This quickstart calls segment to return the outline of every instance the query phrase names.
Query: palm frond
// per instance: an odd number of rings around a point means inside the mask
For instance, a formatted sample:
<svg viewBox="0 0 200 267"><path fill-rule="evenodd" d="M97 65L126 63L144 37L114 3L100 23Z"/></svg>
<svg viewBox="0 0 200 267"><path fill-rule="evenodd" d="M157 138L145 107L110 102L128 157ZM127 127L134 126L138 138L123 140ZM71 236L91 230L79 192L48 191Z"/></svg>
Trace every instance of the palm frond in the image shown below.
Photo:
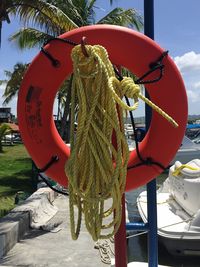
<svg viewBox="0 0 200 267"><path fill-rule="evenodd" d="M4 99L3 104L4 105L8 104L12 99L15 95L16 96L19 90L21 83L22 80L26 70L29 64L17 63L14 67L14 69L11 76L10 77L7 81L5 89L3 96Z"/></svg>
<svg viewBox="0 0 200 267"><path fill-rule="evenodd" d="M34 27L39 28L46 31L48 34L53 35L58 35L66 31L68 31L72 29L77 28L77 25L61 10L55 6L41 0L34 1L30 0L14 0L12 5L8 10L9 14L16 15L14 16L19 16L20 20L24 23L25 27L30 27L30 26Z"/></svg>
<svg viewBox="0 0 200 267"><path fill-rule="evenodd" d="M16 96L16 92L14 91L10 92L11 93L7 96L8 97L2 96L6 98L4 100L2 104L4 106L5 106L9 103L10 103L11 100Z"/></svg>
<svg viewBox="0 0 200 267"><path fill-rule="evenodd" d="M95 22L95 12L94 7L96 6L94 6L96 2L96 0L91 0L89 3L87 8L88 12L87 11L88 15L88 22L91 22L88 24L94 24Z"/></svg>
<svg viewBox="0 0 200 267"><path fill-rule="evenodd" d="M7 10L11 3L11 0L1 0L0 3L0 47L1 45L1 35L3 22L6 21L8 23L10 23L10 20Z"/></svg>
<svg viewBox="0 0 200 267"><path fill-rule="evenodd" d="M91 1L85 0L67 0L67 2L70 2L68 6L65 10L65 12L79 27L91 24L91 19L93 23L94 21L94 16L92 16L93 9L93 5L96 0L89 0Z"/></svg>
<svg viewBox="0 0 200 267"><path fill-rule="evenodd" d="M4 73L7 78L11 78L12 74L12 72L7 70L4 70Z"/></svg>
<svg viewBox="0 0 200 267"><path fill-rule="evenodd" d="M45 42L52 37L52 36L40 31L36 29L30 28L24 28L26 29L21 29L9 37L9 41L13 41L17 44L20 49L30 48L37 47L41 47L44 43Z"/></svg>
<svg viewBox="0 0 200 267"><path fill-rule="evenodd" d="M97 24L107 24L124 26L128 27L135 28L140 31L143 26L143 23L142 18L137 12L135 9L129 9L125 10L122 8L116 8L114 9L104 17L97 22Z"/></svg>

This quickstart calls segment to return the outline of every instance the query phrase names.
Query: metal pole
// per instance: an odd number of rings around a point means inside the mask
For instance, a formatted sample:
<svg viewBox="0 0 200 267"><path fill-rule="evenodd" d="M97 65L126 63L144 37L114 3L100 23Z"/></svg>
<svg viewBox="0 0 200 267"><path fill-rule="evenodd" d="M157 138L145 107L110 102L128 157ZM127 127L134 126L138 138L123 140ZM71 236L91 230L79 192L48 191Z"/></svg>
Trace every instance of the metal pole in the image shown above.
<svg viewBox="0 0 200 267"><path fill-rule="evenodd" d="M145 35L151 38L152 39L154 39L154 0L144 0L144 31Z"/></svg>
<svg viewBox="0 0 200 267"><path fill-rule="evenodd" d="M148 261L149 267L157 267L158 265L158 250L157 229L157 211L156 190L156 181L155 179L153 180L147 184L147 199L148 221L149 230L148 235ZM154 0L144 0L144 31L145 35L146 35L152 39L154 39ZM151 108L149 108L146 104L145 109L146 130L147 129L148 129L150 125L152 113ZM148 94L146 91L146 95L148 98Z"/></svg>
<svg viewBox="0 0 200 267"><path fill-rule="evenodd" d="M144 0L144 34L149 37L149 38L154 39L154 0ZM150 126L151 118L152 114L152 110L150 106L146 105L145 106L145 118L146 130L148 130ZM148 99L149 97L149 95L147 91L145 91L145 95Z"/></svg>
<svg viewBox="0 0 200 267"><path fill-rule="evenodd" d="M151 267L157 267L158 265L158 247L157 228L157 210L156 191L156 179L153 180L147 184L147 202L148 222L149 229L148 234L148 266Z"/></svg>

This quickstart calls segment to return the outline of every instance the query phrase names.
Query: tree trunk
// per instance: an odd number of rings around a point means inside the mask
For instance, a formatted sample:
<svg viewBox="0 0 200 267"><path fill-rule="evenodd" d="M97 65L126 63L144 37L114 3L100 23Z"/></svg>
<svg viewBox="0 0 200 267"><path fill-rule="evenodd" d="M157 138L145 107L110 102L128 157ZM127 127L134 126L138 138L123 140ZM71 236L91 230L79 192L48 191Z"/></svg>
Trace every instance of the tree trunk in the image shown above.
<svg viewBox="0 0 200 267"><path fill-rule="evenodd" d="M72 85L73 73L70 78L69 86L68 91L64 108L63 116L61 120L60 134L63 140L69 143L70 139L70 111L71 93L71 89ZM69 118L67 122L67 120L68 116Z"/></svg>
<svg viewBox="0 0 200 267"><path fill-rule="evenodd" d="M0 153L2 153L3 152L2 141L1 139L0 141Z"/></svg>

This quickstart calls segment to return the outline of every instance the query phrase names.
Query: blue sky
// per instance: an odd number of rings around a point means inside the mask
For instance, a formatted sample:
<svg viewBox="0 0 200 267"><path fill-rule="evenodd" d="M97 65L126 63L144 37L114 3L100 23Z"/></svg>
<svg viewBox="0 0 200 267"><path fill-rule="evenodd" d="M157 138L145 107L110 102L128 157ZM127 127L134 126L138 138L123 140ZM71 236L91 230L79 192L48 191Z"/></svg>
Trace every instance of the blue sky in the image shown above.
<svg viewBox="0 0 200 267"><path fill-rule="evenodd" d="M174 60L180 71L184 80L187 91L189 106L189 114L200 114L200 109L199 105L200 101L200 15L199 17L200 4L200 0L154 0L154 10L155 32L155 41L163 48L169 51L170 55ZM3 70L10 70L18 62L30 62L39 50L35 49L23 51L19 50L14 43L8 42L8 37L19 28L19 24L16 19L12 19L11 24L3 23L2 36L2 42L0 52L0 79L4 78ZM124 1L113 0L113 5L109 6L109 0L98 0L97 3L98 8L97 11L97 19L104 16L114 7L133 8L137 9L141 15L143 13L143 0L122 0ZM14 99L10 105L14 114L16 114L16 99ZM135 114L137 116L143 115L142 104ZM2 94L4 89L1 85L0 90L0 107L2 103Z"/></svg>

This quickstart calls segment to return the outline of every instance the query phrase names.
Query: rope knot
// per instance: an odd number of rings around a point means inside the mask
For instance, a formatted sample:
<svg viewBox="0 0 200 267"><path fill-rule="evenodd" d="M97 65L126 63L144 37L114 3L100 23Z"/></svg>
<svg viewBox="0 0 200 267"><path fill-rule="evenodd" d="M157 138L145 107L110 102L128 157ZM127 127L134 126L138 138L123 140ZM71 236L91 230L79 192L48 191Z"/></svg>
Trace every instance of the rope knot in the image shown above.
<svg viewBox="0 0 200 267"><path fill-rule="evenodd" d="M129 98L131 98L135 100L136 101L138 101L138 99L140 92L140 86L136 84L135 83L132 78L128 77L124 77L122 81L121 82L121 90L122 90L124 95L125 95Z"/></svg>
<svg viewBox="0 0 200 267"><path fill-rule="evenodd" d="M128 77L123 77L122 81L118 81L116 77L110 77L108 81L108 84L111 91L112 91L113 97L118 104L119 105L124 109L129 110L134 110L138 108L139 101L139 97L142 100L154 110L158 113L168 121L175 127L179 127L175 120L166 113L160 108L152 102L147 98L141 94L139 85L135 84L135 83L132 78ZM132 98L135 102L133 106L129 106L124 103L122 99L125 94L128 98Z"/></svg>
<svg viewBox="0 0 200 267"><path fill-rule="evenodd" d="M73 63L74 67L74 71L75 73L79 73L78 75L82 78L90 79L95 77L102 74L100 74L105 67L104 66L105 62L108 62L108 64L111 68L111 64L109 61L109 57L107 52L105 48L99 45L94 46L90 45L85 45L86 53L87 51L87 56L82 52L81 45L76 45L72 50L71 56ZM108 76L108 74L105 75Z"/></svg>
<svg viewBox="0 0 200 267"><path fill-rule="evenodd" d="M124 78L120 81L115 77L110 77L108 81L108 84L109 88L112 92L113 97L118 104L119 105L124 109L129 110L134 110L138 108L138 99L140 95L140 86L136 84L135 83L132 78L128 77L122 77ZM130 107L125 104L122 99L125 95L129 98L132 98L134 101L135 102L133 106Z"/></svg>

